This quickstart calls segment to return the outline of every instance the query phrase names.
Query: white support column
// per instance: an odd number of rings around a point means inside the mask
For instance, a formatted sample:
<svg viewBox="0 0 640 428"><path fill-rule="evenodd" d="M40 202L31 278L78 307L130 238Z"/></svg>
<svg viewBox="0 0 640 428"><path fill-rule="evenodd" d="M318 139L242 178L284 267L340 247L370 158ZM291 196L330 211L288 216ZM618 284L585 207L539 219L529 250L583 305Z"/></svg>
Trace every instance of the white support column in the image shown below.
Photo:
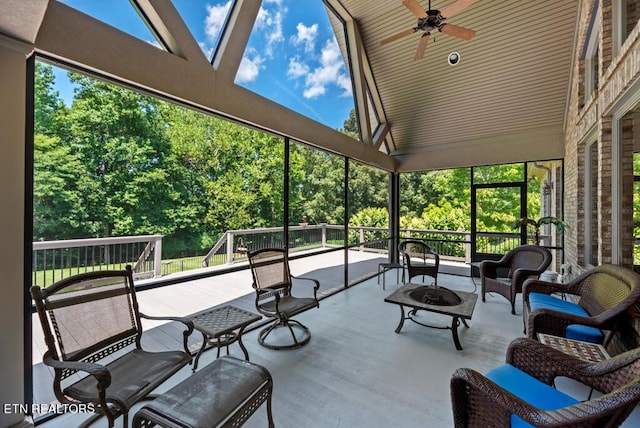
<svg viewBox="0 0 640 428"><path fill-rule="evenodd" d="M155 246L154 257L154 278L160 278L162 275L161 269L162 259L162 236L160 236L155 239L154 248Z"/></svg>
<svg viewBox="0 0 640 428"><path fill-rule="evenodd" d="M327 238L326 239L327 231L327 226L325 222L323 225L322 223L322 239L321 237L322 244L322 248L326 248Z"/></svg>
<svg viewBox="0 0 640 428"><path fill-rule="evenodd" d="M234 235L231 233L227 232L227 239L226 264L230 265L233 264L233 253L234 239Z"/></svg>
<svg viewBox="0 0 640 428"><path fill-rule="evenodd" d="M24 404L25 385L24 380L25 370L31 370L31 366L25 367L24 345L25 333L23 327L26 285L24 281L25 218L31 218L31 213L24 213L25 199L25 131L26 91L26 56L29 52L20 45L12 46L0 40L0 131L0 208L0 223L3 229L0 251L0 282L3 292L0 302L0 325L4 326L0 351L0 403L12 405ZM8 427L22 422L26 419L22 413L12 411L8 412L0 411L0 427Z"/></svg>

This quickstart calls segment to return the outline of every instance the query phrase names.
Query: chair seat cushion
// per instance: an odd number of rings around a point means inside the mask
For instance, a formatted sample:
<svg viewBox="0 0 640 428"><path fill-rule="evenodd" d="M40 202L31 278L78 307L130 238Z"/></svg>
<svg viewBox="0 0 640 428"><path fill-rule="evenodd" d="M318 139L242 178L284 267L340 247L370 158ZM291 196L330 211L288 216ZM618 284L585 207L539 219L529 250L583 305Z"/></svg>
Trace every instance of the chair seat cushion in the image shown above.
<svg viewBox="0 0 640 428"><path fill-rule="evenodd" d="M565 407L571 406L579 403L579 401L568 395L538 380L524 372L509 364L505 364L494 369L487 373L486 377L524 401L535 407L545 410L556 410ZM533 427L517 416L512 414L511 419L511 427Z"/></svg>
<svg viewBox="0 0 640 428"><path fill-rule="evenodd" d="M264 367L229 356L224 356L217 359L143 407L175 423L169 426L194 427L218 427L232 413L238 411L246 400L252 405L245 412L254 412L264 399L263 395L253 396L259 391L270 383L271 376Z"/></svg>
<svg viewBox="0 0 640 428"><path fill-rule="evenodd" d="M107 401L114 400L124 404L128 408L145 396L184 366L191 361L191 357L184 352L178 351L151 352L135 349L106 365L111 375L111 383L106 391ZM88 376L64 389L65 394L84 402L97 402L99 397L94 376Z"/></svg>
<svg viewBox="0 0 640 428"><path fill-rule="evenodd" d="M317 301L313 298L300 298L289 296L280 298L279 311L289 316L294 315L308 309L318 306ZM271 300L260 305L260 308L265 311L270 312L275 314L276 310L275 300Z"/></svg>
<svg viewBox="0 0 640 428"><path fill-rule="evenodd" d="M590 317L590 314L578 304L549 295L541 293L529 293L529 304L532 312L538 309L549 309L569 314L585 317ZM565 336L570 339L585 341L593 343L601 343L604 337L601 331L594 327L574 324L567 326Z"/></svg>

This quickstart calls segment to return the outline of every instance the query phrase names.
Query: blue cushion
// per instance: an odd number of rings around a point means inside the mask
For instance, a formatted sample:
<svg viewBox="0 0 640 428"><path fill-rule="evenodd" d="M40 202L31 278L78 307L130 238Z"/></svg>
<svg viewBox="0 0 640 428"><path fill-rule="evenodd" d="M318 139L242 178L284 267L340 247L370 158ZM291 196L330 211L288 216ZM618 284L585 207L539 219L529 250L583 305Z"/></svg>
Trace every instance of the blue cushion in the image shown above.
<svg viewBox="0 0 640 428"><path fill-rule="evenodd" d="M560 299L554 296L540 293L529 293L529 300L531 311L538 309L548 309L584 317L590 316L585 309L575 303ZM601 331L596 328L588 326L574 324L567 327L565 336L570 339L585 341L593 343L601 343L604 337Z"/></svg>
<svg viewBox="0 0 640 428"><path fill-rule="evenodd" d="M543 410L554 410L574 405L579 403L579 401L568 395L540 381L509 364L505 364L489 371L486 375L486 377L524 401L534 406ZM533 427L531 425L515 415L511 415L511 427Z"/></svg>
<svg viewBox="0 0 640 428"><path fill-rule="evenodd" d="M593 327L576 324L572 324L567 326L565 335L567 339L571 339L593 343L600 344L604 341L604 336L600 329Z"/></svg>

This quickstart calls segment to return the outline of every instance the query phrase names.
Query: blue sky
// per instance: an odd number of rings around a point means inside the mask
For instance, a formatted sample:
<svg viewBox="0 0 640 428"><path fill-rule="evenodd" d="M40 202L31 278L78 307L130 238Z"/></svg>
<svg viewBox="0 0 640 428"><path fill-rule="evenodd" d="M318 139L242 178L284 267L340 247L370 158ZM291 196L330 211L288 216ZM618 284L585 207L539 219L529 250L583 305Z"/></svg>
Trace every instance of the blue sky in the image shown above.
<svg viewBox="0 0 640 428"><path fill-rule="evenodd" d="M341 128L354 106L350 79L327 16L322 0L264 0L235 80L237 84L279 103L332 128ZM232 2L231 0L173 0L175 6L205 54L210 58ZM158 44L127 0L92 1L82 0L61 0L67 4L150 43ZM64 70L56 70L58 91L68 104L72 97L72 88L64 76Z"/></svg>

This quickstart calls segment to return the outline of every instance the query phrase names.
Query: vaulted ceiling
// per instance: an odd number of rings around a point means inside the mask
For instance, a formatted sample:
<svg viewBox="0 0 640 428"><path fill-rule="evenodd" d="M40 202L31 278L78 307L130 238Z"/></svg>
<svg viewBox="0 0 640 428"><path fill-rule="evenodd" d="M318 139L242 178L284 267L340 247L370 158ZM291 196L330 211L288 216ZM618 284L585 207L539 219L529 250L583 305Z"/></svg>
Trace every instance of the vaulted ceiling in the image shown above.
<svg viewBox="0 0 640 428"><path fill-rule="evenodd" d="M480 0L450 18L448 22L477 31L472 41L465 41L440 33L433 34L422 60L413 61L421 32L382 46L380 40L416 26L416 18L400 0L323 0L340 19L332 18L339 43L350 59L352 78L363 130L363 143L357 143L336 132L235 86L232 80L259 8L260 0L236 0L238 15L231 20L233 25L215 70L200 57L201 53L184 28L169 0L136 0L141 6L154 11L158 24L174 37L180 55L159 52L143 43L119 35L116 30L75 12L53 0L3 0L0 4L0 34L20 43L33 44L36 51L86 68L229 117L392 170L407 171L559 158L564 155L565 116L575 50L576 19L582 2L570 0ZM443 10L457 0L432 0L431 8ZM460 63L450 67L446 57L453 51L460 53ZM391 160L380 152L383 140L389 148ZM417 0L425 10L429 7L429 0ZM163 74L151 73L157 68Z"/></svg>
<svg viewBox="0 0 640 428"><path fill-rule="evenodd" d="M380 40L416 26L416 18L401 1L339 0L340 5L357 23L362 41L389 128L392 153L402 160L402 169L417 169L464 163L468 165L508 161L518 155L528 160L545 158L562 157L565 117L574 49L578 1L480 0L450 18L447 22L477 31L471 42L436 32L432 35L423 59L415 61L414 57L422 31L381 46ZM456 0L432 0L432 9L444 10ZM450 52L460 53L460 62L454 66L449 65L447 59ZM428 8L429 0L417 0L424 9Z"/></svg>

